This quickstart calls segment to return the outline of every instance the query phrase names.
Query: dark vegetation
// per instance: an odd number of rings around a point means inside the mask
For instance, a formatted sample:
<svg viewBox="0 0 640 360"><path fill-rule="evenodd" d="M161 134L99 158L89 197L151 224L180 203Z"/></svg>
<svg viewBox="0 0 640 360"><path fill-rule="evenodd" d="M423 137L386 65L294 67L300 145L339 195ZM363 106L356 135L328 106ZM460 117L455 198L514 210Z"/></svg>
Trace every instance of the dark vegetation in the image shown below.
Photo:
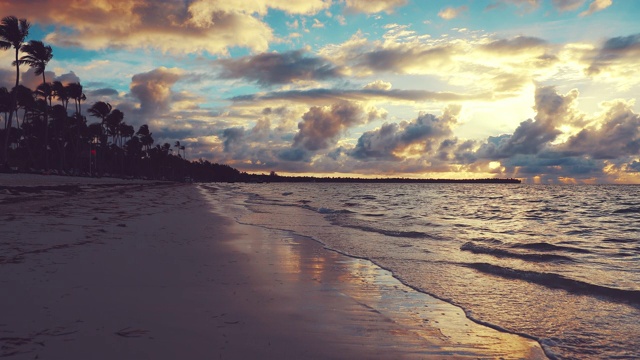
<svg viewBox="0 0 640 360"><path fill-rule="evenodd" d="M87 100L80 83L47 82L45 73L47 65L53 57L52 48L37 40L27 41L30 25L26 19L19 19L14 16L7 16L0 21L0 50L15 51L15 59L12 63L16 70L15 85L12 89L0 88L0 117L5 121L0 133L0 172L6 171L83 176L115 176L125 178L142 178L172 180L190 180L206 182L226 181L267 182L374 182L378 183L401 182L437 183L444 182L475 183L520 183L515 179L452 180L388 178L374 179L297 177L279 176L275 173L258 175L243 173L227 165L222 165L203 160L187 161L185 146L177 140L173 146L169 143L155 144L151 130L146 124L136 129L125 122L125 114L108 103L100 101L95 102L85 110L94 122L88 122L82 106ZM42 75L42 82L34 91L20 84L20 66L30 66L36 75Z"/></svg>

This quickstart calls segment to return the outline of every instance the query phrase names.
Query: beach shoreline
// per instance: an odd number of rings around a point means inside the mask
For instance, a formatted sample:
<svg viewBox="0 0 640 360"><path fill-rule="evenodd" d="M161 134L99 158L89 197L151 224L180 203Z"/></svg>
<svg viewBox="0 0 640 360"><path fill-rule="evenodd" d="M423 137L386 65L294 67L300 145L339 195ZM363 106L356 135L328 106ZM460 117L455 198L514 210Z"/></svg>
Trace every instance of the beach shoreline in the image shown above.
<svg viewBox="0 0 640 360"><path fill-rule="evenodd" d="M225 215L225 204L216 200L216 185L138 182L29 175L0 175L5 192L0 194L3 240L0 244L0 285L10 296L0 298L0 307L11 310L0 321L0 355L18 359L92 358L96 359L255 358L546 358L537 342L490 329L469 321L460 309L404 286L389 273L366 260L351 258L323 248L319 243L282 231L240 224ZM32 187L43 191L12 190L12 185ZM77 186L68 188L70 180Z"/></svg>

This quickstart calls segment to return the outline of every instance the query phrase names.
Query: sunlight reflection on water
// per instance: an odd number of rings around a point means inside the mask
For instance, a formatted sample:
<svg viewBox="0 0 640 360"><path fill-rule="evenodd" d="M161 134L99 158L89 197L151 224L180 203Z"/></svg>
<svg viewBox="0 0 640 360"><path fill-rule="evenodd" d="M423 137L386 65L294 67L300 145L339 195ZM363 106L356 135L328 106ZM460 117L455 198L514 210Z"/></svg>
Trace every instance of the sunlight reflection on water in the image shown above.
<svg viewBox="0 0 640 360"><path fill-rule="evenodd" d="M236 194L238 203L247 203L252 211L242 218L242 222L288 230L312 237L341 252L370 259L387 268L406 283L463 307L473 318L538 338L560 357L598 358L612 356L640 356L640 323L640 226L640 187L615 185L574 186L425 184L271 184L267 185L238 185L231 188Z"/></svg>

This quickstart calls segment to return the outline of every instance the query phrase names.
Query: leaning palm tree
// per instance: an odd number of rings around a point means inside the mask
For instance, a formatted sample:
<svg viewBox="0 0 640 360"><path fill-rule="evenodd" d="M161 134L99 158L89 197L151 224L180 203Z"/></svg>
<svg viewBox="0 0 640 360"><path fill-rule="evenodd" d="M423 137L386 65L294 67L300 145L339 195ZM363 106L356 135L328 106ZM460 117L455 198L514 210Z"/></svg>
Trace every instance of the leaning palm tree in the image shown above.
<svg viewBox="0 0 640 360"><path fill-rule="evenodd" d="M104 134L107 132L106 125L106 121L112 111L112 104L101 101L98 101L91 106L88 110L88 113L92 116L96 117L100 119L100 124L103 129Z"/></svg>
<svg viewBox="0 0 640 360"><path fill-rule="evenodd" d="M20 75L19 64L20 66L18 55L28 34L30 26L29 22L25 19L19 19L14 16L6 16L0 22L0 49L5 50L10 49L12 46L15 50L15 60L12 64L16 66L16 80L15 87L19 86ZM3 153L3 159L6 163L8 159L7 154L9 142L9 135L12 124L13 114L16 108L16 100L13 96L12 103L12 107L9 113L9 118L7 123Z"/></svg>

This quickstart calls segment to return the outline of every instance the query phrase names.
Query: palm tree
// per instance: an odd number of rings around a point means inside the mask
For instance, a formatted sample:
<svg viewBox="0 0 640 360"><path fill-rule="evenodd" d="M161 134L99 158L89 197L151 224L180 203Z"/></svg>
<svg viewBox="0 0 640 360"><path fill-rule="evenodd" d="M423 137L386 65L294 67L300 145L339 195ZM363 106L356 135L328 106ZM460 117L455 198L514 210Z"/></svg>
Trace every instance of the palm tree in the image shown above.
<svg viewBox="0 0 640 360"><path fill-rule="evenodd" d="M69 95L66 87L59 81L54 81L52 84L53 95L58 99L65 108L66 109L68 109Z"/></svg>
<svg viewBox="0 0 640 360"><path fill-rule="evenodd" d="M180 141L176 141L174 145L174 147L176 147L178 151L178 156L180 156L180 150L184 151L183 152L182 158L185 158L185 146L183 145L181 145Z"/></svg>
<svg viewBox="0 0 640 360"><path fill-rule="evenodd" d="M108 136L111 136L113 144L117 144L117 140L120 135L119 131L120 127L120 124L122 124L124 119L124 113L117 109L115 109L109 113L104 120L105 124L104 125Z"/></svg>
<svg viewBox="0 0 640 360"><path fill-rule="evenodd" d="M135 133L134 127L131 125L126 124L123 120L119 125L118 133L120 134L120 147L124 147L123 143L127 143L125 139L128 139L132 137Z"/></svg>
<svg viewBox="0 0 640 360"><path fill-rule="evenodd" d="M6 87L1 87L0 90L0 113L4 113L5 127L6 129L6 124L8 120L8 114L11 110L11 96L9 92Z"/></svg>
<svg viewBox="0 0 640 360"><path fill-rule="evenodd" d="M175 141L174 146L176 149L178 153L178 157L179 155L181 145L180 141Z"/></svg>
<svg viewBox="0 0 640 360"><path fill-rule="evenodd" d="M3 18L0 24L0 49L6 50L12 47L15 49L15 60L13 64L16 66L16 88L19 84L20 74L19 67L20 63L18 57L24 41L28 35L30 24L26 19L19 19L14 16L8 16Z"/></svg>
<svg viewBox="0 0 640 360"><path fill-rule="evenodd" d="M19 65L20 65L18 57L21 48L28 34L30 26L29 22L25 19L19 19L14 16L6 16L0 22L0 49L5 50L10 49L12 46L15 50L15 60L12 64L16 66L16 80L15 87L19 86L20 74ZM6 128L5 141L3 152L3 159L6 163L8 160L7 153L9 142L9 135L12 124L13 114L16 107L16 100L14 96L12 102L12 106Z"/></svg>
<svg viewBox="0 0 640 360"><path fill-rule="evenodd" d="M83 86L78 82L76 83L70 83L65 86L66 92L69 99L74 99L76 109L76 113L81 114L81 102L86 100L86 96L83 92Z"/></svg>
<svg viewBox="0 0 640 360"><path fill-rule="evenodd" d="M18 62L20 64L26 64L35 69L35 75L42 75L43 83L46 83L45 71L48 63L52 58L53 54L51 46L45 46L42 41L32 40L22 46L22 52L26 53L26 55L22 56Z"/></svg>
<svg viewBox="0 0 640 360"><path fill-rule="evenodd" d="M148 127L149 126L145 124L141 126L137 132L137 134L140 139L141 144L143 145L146 151L150 151L149 150L154 141L152 137L152 133L150 131Z"/></svg>
<svg viewBox="0 0 640 360"><path fill-rule="evenodd" d="M99 101L95 103L88 109L89 114L93 116L101 119L101 124L104 125L106 121L107 117L108 117L112 110L112 106L110 103L106 103L101 101Z"/></svg>

